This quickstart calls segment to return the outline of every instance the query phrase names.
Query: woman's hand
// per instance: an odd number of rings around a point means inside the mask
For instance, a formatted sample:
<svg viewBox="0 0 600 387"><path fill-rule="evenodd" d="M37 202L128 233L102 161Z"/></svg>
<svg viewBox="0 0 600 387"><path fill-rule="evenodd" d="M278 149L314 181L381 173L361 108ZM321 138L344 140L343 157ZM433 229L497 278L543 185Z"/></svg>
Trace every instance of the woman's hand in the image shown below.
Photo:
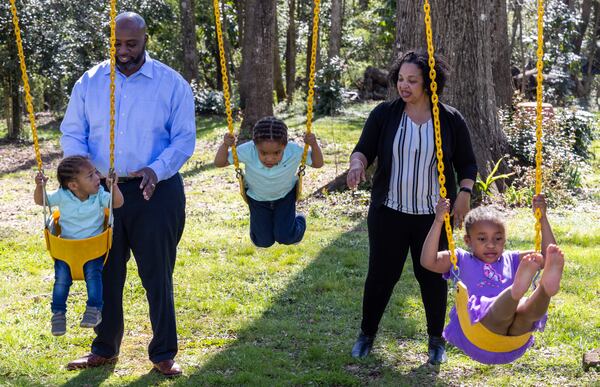
<svg viewBox="0 0 600 387"><path fill-rule="evenodd" d="M462 228L464 218L470 209L470 194L466 192L460 191L455 201L453 210L452 214L454 217L454 227L460 229Z"/></svg>
<svg viewBox="0 0 600 387"><path fill-rule="evenodd" d="M353 158L350 162L349 170L347 176L347 186L352 190L356 189L359 183L366 181L365 167L362 161L357 158Z"/></svg>

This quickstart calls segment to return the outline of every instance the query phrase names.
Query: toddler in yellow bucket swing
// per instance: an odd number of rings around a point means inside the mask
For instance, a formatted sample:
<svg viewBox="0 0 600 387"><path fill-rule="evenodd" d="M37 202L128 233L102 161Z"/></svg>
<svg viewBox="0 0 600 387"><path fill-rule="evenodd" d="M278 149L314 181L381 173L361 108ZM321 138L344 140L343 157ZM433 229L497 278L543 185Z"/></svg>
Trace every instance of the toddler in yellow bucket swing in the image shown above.
<svg viewBox="0 0 600 387"><path fill-rule="evenodd" d="M564 264L564 256L556 243L551 227L546 216L546 203L543 195L538 195L533 197L533 209L541 209L541 222L542 254L531 251L504 251L506 240L504 221L499 211L489 206L478 207L470 211L464 219L466 232L464 239L470 251L457 248L456 253L461 281L465 284L470 296L468 300L467 312L471 324L481 323L488 330L501 336L517 336L544 329L550 300L559 290ZM520 347L510 351L500 352L493 352L479 348L467 338L460 324L456 306L450 311L450 320L444 331L444 338L476 361L488 364L498 364L509 363L522 356L533 343L533 335ZM447 199L440 199L436 207L436 217L423 246L420 263L426 268L434 272L443 273L446 279L450 278L452 266L449 251L437 251L445 215L451 209ZM528 297L524 297L537 271L544 268L538 288Z"/></svg>
<svg viewBox="0 0 600 387"><path fill-rule="evenodd" d="M58 207L60 212L59 225L61 229L61 237L68 239L85 239L99 234L103 231L104 219L104 209L108 207L111 194L105 191L100 182L100 177L96 169L88 158L81 156L72 156L62 159L57 170L57 178L61 187L47 196L46 203L49 207ZM90 328L96 327L102 321L101 312L103 303L102 298L102 272L104 257L102 256L86 263L83 268L88 295L87 304L80 326ZM71 271L67 263L56 258L55 263L55 282L53 288L51 308L53 314L51 321L52 326L51 331L53 335L58 336L66 333L66 303L72 281ZM113 208L118 208L122 206L124 201L123 195L119 189L116 176L110 176L107 180L107 186L113 195ZM44 193L43 186L48 179L40 172L35 177L36 187L34 193L34 202L39 205L44 205Z"/></svg>

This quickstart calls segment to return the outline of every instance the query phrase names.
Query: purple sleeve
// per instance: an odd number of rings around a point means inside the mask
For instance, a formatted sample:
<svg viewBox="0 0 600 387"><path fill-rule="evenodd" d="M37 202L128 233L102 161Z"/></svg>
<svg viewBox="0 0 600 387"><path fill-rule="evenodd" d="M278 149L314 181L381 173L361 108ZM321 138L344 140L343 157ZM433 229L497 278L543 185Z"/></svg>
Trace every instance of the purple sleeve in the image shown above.
<svg viewBox="0 0 600 387"><path fill-rule="evenodd" d="M520 263L520 258L519 260L520 252L518 251L511 251L509 254L510 258L512 262L513 273L516 273L518 267Z"/></svg>
<svg viewBox="0 0 600 387"><path fill-rule="evenodd" d="M460 265L463 257L466 252L460 248L456 248L455 251L457 259L457 266L460 270ZM452 267L451 270L443 274L442 277L446 280L453 279L452 271Z"/></svg>

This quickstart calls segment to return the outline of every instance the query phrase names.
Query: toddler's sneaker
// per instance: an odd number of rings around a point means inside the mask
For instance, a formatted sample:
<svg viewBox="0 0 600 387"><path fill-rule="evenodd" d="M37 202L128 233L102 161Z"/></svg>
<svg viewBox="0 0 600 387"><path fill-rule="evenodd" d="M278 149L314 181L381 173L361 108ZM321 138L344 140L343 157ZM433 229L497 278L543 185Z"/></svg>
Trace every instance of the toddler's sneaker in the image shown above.
<svg viewBox="0 0 600 387"><path fill-rule="evenodd" d="M96 326L101 323L102 319L101 309L95 307L91 307L87 306L85 311L81 320L80 327L89 328L97 327Z"/></svg>
<svg viewBox="0 0 600 387"><path fill-rule="evenodd" d="M64 312L55 312L57 313L53 313L51 320L51 333L55 336L60 336L65 334L66 332L66 317Z"/></svg>

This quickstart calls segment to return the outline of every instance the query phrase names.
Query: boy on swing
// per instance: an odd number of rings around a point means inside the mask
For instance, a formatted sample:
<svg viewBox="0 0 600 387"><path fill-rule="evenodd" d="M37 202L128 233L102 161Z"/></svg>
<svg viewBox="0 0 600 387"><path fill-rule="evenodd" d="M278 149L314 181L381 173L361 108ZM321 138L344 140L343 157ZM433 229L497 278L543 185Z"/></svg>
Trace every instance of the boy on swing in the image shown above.
<svg viewBox="0 0 600 387"><path fill-rule="evenodd" d="M61 237L68 239L83 239L92 237L103 232L104 218L104 209L108 207L111 193L113 197L113 208L122 207L124 200L115 176L110 176L107 180L107 186L112 193L106 192L100 183L100 177L96 169L88 158L81 156L71 156L63 159L59 164L57 171L57 178L61 188L47 196L46 203L49 207L58 206L60 213L59 224L61 228ZM88 296L86 308L79 326L89 328L95 327L101 322L102 300L102 272L104 257L99 257L86 263L83 268ZM66 334L66 303L72 281L71 273L68 264L56 258L55 263L55 282L53 288L51 308L53 314L51 321L52 326L51 331L53 335L60 336ZM47 179L40 171L35 178L36 186L34 194L34 202L39 205L44 205L43 187Z"/></svg>

